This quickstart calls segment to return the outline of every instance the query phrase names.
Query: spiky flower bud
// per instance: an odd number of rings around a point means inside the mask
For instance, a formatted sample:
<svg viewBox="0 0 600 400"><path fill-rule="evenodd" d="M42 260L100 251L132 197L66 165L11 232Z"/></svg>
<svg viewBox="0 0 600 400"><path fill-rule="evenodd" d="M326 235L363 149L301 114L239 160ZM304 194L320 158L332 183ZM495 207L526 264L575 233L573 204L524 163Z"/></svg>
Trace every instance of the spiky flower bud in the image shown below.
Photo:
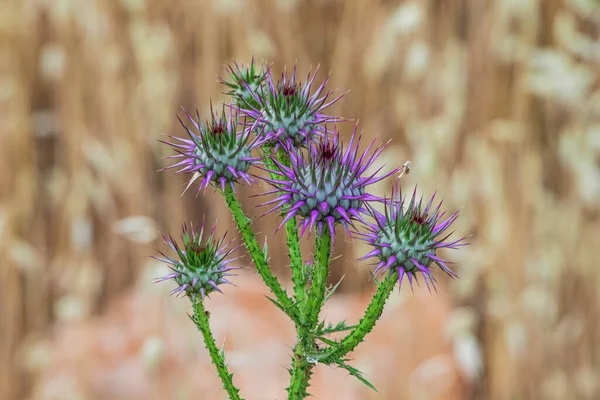
<svg viewBox="0 0 600 400"><path fill-rule="evenodd" d="M263 84L265 81L266 74L261 68L256 66L253 58L249 67L240 67L237 63L227 66L227 70L230 80L220 79L221 83L227 86L231 89L227 94L233 97L234 104L238 107L250 106L254 108L259 108L260 104L256 101L251 93L255 93L262 97L263 93Z"/></svg>
<svg viewBox="0 0 600 400"><path fill-rule="evenodd" d="M244 100L248 93L252 99L240 105L240 110L257 123L255 132L268 140L268 144L276 147L282 144L289 148L289 146L299 146L306 147L308 143L318 137L322 129L321 124L340 121L339 118L326 115L321 112L339 100L342 96L331 99L331 91L323 95L327 79L311 95L311 90L317 74L318 67L313 74L308 75L306 81L302 84L296 82L296 68L288 78L285 69L279 82L274 82L270 69L267 71L263 85L253 85L244 83L247 90L239 99Z"/></svg>
<svg viewBox="0 0 600 400"><path fill-rule="evenodd" d="M242 179L249 184L256 181L247 173L251 164L259 162L259 158L252 157L251 153L254 148L261 145L261 141L258 137L250 140L250 129L244 129L245 124L238 124L238 114L230 108L226 114L225 105L220 115L214 112L211 104L211 120L202 123L196 110L197 121L184 111L198 133L194 133L178 118L180 122L189 135L190 139L183 139L173 136L169 136L174 142L162 142L174 147L179 154L167 158L182 159L179 162L163 169L180 168L176 173L183 172L192 174L186 189L198 178L203 177L199 190L206 189L211 182L224 191L228 183L233 189L234 183ZM241 130L238 131L238 125L242 125Z"/></svg>
<svg viewBox="0 0 600 400"><path fill-rule="evenodd" d="M458 216L458 211L444 219L445 212L440 213L441 201L436 207L432 209L435 193L431 198L426 206L422 206L422 198L417 201L416 188L408 204L405 204L406 198L402 196L401 190L396 184L390 199L386 199L383 215L371 208L371 215L376 222L366 225L369 232L360 234L374 249L360 259L376 257L379 261L374 273L393 272L397 270L400 284L406 274L412 288L413 278L417 279L417 273L421 274L428 288L434 285L435 280L431 271L433 264L437 264L443 271L453 278L458 276L446 265L451 263L435 255L438 250L443 248L454 249L465 245L464 238L454 241L446 242L452 233L444 234Z"/></svg>
<svg viewBox="0 0 600 400"><path fill-rule="evenodd" d="M277 203L274 209L283 209L286 214L280 227L295 216L300 217L302 226L301 236L308 227L310 232L316 223L320 231L326 222L333 240L335 223L341 223L347 231L353 220L362 220L361 213L366 213L365 203L384 200L366 192L368 186L396 173L397 169L382 175L378 175L383 166L367 176L367 172L384 149L385 145L378 147L368 156L375 142L370 144L364 153L359 155L360 136L356 137L356 126L346 150L336 129L331 137L328 132L316 143L311 143L306 153L298 149L290 154L291 161L289 167L273 158L276 169L269 171L278 177L274 179L263 178L276 189L265 194L283 192L280 196L263 204Z"/></svg>
<svg viewBox="0 0 600 400"><path fill-rule="evenodd" d="M182 246L181 248L171 236L163 237L164 241L176 254L175 258L170 257L161 252L162 257L154 257L155 259L167 263L172 271L169 275L156 279L156 283L172 279L178 286L170 294L175 295L186 295L191 296L198 295L202 298L214 291L221 292L219 285L232 283L225 277L233 275L229 272L239 268L227 265L236 259L225 260L229 255L239 247L230 248L231 242L223 246L225 237L218 239L214 238L215 226L208 236L204 238L204 222L199 230L195 230L193 225L183 227Z"/></svg>

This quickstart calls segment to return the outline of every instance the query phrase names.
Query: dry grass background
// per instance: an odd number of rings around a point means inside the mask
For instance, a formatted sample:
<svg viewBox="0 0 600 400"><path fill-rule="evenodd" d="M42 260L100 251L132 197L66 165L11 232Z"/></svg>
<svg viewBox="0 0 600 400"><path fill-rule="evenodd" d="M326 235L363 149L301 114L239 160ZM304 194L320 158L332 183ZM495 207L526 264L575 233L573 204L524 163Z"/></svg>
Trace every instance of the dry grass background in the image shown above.
<svg viewBox="0 0 600 400"><path fill-rule="evenodd" d="M296 63L304 75L310 66L321 64L321 77L331 70L331 87L352 91L333 111L359 120L366 136L394 140L385 157L391 165L410 159L415 167L403 184L409 188L417 182L425 195L438 188L449 208L464 207L457 231L475 234L474 245L455 254L461 279L446 286L452 300L453 348L471 389L467 397L481 399L600 399L600 275L597 264L600 254L600 4L595 0L352 0L269 1L265 0L2 0L0 18L0 399L25 399L37 379L27 350L48 336L50 324L60 327L104 312L148 266L158 230L176 231L182 221L208 213L225 231L230 219L216 197L180 196L184 179L156 173L169 149L156 142L165 131L182 135L174 116L180 105L205 112L208 99L223 100L217 78L226 62L249 60L252 55L274 62L275 70ZM345 244L336 249L346 257L337 263L337 275L345 274L344 294L354 296L366 287L368 271L351 262L362 250ZM418 398L398 389L386 398ZM273 220L259 221L261 232L270 232ZM275 260L284 276L285 256ZM282 253L281 243L273 243L273 254Z"/></svg>

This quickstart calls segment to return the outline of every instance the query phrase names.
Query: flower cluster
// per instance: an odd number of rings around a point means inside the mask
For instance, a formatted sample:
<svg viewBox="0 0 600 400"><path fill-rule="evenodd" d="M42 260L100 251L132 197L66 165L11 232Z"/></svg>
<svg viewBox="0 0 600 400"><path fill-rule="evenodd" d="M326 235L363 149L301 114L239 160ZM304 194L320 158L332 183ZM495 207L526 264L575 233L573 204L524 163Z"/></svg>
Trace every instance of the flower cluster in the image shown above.
<svg viewBox="0 0 600 400"><path fill-rule="evenodd" d="M225 259L237 248L230 248L231 242L224 245L225 236L219 239L214 239L215 226L206 238L204 234L204 222L198 231L192 225L183 227L182 248L170 235L168 238L163 236L164 242L176 253L176 257L170 257L161 252L162 257L154 257L155 259L167 263L172 271L169 275L157 279L156 282L171 280L175 281L178 285L171 293L175 295L185 294L189 296L198 295L202 298L214 291L221 292L219 285L232 283L226 277L232 275L230 271L240 268L227 265L237 259Z"/></svg>
<svg viewBox="0 0 600 400"><path fill-rule="evenodd" d="M178 154L170 157L180 161L164 169L176 168L191 175L186 190L195 180L202 178L199 190L206 189L211 183L223 191L242 180L248 184L256 183L249 170L252 165L260 166L265 159L269 167L263 168L270 177L260 177L275 189L261 194L275 196L261 205L273 206L267 213L279 211L283 218L277 230L294 218L301 236L317 228L319 236L326 225L333 242L336 225L341 225L350 235L350 228L375 248L363 258L376 256L380 259L375 272L398 271L400 280L406 275L410 283L419 271L427 285L435 283L430 267L434 263L451 276L455 275L447 266L448 262L438 257L435 251L440 248L455 248L459 242L446 243L438 238L456 220L457 212L442 222L439 206L434 210L430 209L432 200L424 210L413 195L407 209L403 209L405 200L396 186L390 199L381 198L367 191L369 186L398 172L401 168L394 168L386 173L380 173L383 167L375 164L387 144L376 146L374 141L369 144L364 152L359 152L360 138L355 127L347 146L342 143L336 124L332 133L327 128L326 123L342 121L340 118L323 114L323 110L339 100L342 96L331 99L332 92L325 91L326 79L313 90L318 69L308 76L304 83L297 82L296 69L288 76L285 70L278 81L274 80L270 68L259 66L253 60L248 68L236 64L228 67L229 80L220 80L231 90L227 93L233 100L228 112L215 113L211 108L211 119L203 123L186 113L194 128L195 133L180 120L190 139L183 139L172 136L173 142L164 142L174 147ZM384 203L385 214L377 213L371 203ZM360 233L354 225L359 221L370 233ZM260 157L253 156L252 152L261 147ZM364 218L370 218L375 222L367 222Z"/></svg>
<svg viewBox="0 0 600 400"><path fill-rule="evenodd" d="M274 296L270 300L295 323L298 337L290 370L289 400L306 399L312 370L318 363L343 368L362 382L373 388L357 369L347 364L347 357L374 327L391 292L407 278L411 287L421 276L430 291L436 281L431 270L436 266L451 277L457 277L437 251L462 247L465 239L451 240L449 230L458 217L458 212L448 215L441 210L441 203L434 205L435 193L425 205L414 192L410 198L404 197L397 183L388 199L372 192L372 185L402 171L398 178L410 171L411 162L386 170L379 162L387 143L379 145L373 140L361 151L361 139L356 126L345 146L336 124L343 119L324 113L326 109L340 99L325 89L327 81L315 85L318 68L302 83L297 81L295 68L289 77L285 70L280 80L274 81L270 68L257 67L253 61L247 69L236 64L228 68L229 80L220 81L229 88L230 104L216 114L211 107L210 119L204 122L185 113L192 125L191 129L180 119L189 138L170 137L172 142L163 142L176 149L175 163L165 168L190 175L186 190L196 181L200 179L199 192L212 185L224 198L258 273ZM203 335L206 347L231 400L241 400L225 361L224 352L218 348L210 329L209 315L202 300L212 292L221 292L220 285L232 283L226 278L238 267L229 266L235 259L227 258L236 248L215 237L215 228L206 236L203 222L200 229L184 226L181 245L170 236L163 238L176 255L155 257L168 265L172 272L156 281L173 281L178 285L171 294L190 297L194 311L192 320ZM376 258L374 273L384 276L358 325L348 326L343 322L327 326L319 317L323 306L335 289L327 289L332 247L338 225L343 227L349 236L358 237L372 248L362 259ZM285 225L293 286L293 297L281 284L270 268L266 243L261 247L235 191L236 183L257 184L256 176L273 188L257 195L270 196L262 205L271 207L264 215L277 211L281 219L277 231ZM316 233L313 262L303 260L299 239L307 232ZM339 341L326 338L330 333L350 331ZM263 174L255 175L253 170L262 170ZM326 127L333 123L333 132Z"/></svg>

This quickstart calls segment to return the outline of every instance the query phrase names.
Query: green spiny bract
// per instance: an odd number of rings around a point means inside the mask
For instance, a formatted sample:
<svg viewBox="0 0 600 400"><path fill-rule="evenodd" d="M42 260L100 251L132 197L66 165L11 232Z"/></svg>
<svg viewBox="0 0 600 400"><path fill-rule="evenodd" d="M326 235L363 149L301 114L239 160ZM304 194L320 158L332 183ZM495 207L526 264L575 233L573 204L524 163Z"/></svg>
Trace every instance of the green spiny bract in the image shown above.
<svg viewBox="0 0 600 400"><path fill-rule="evenodd" d="M248 173L250 166L259 163L259 158L252 157L251 153L254 148L261 145L262 141L258 138L250 139L251 129L245 129L245 123L239 124L237 112L231 111L226 114L224 105L220 115L214 112L211 106L211 119L205 122L201 121L197 111L197 122L186 112L187 116L194 126L197 133L193 132L179 119L182 125L186 130L191 139L183 139L171 136L174 142L163 142L175 148L179 154L167 158L182 159L179 162L166 168L180 168L177 172L184 172L193 174L188 183L188 187L198 178L203 177L199 190L206 189L211 182L225 190L225 186L229 185L233 188L235 183L242 179L248 184L255 181ZM239 132L238 125L243 125Z"/></svg>
<svg viewBox="0 0 600 400"><path fill-rule="evenodd" d="M445 213L440 213L441 202L434 210L432 206L435 194L430 200L426 207L422 207L422 199L417 202L415 190L407 206L399 188L396 186L390 199L386 199L383 215L371 208L371 214L376 223L366 225L369 233L359 233L374 249L360 259L377 257L379 261L374 273L398 271L398 278L401 283L405 274L412 288L412 279L420 272L427 286L434 286L435 280L431 272L431 267L434 262L445 272L452 277L456 277L455 273L447 266L450 262L440 258L436 254L437 250L443 248L453 249L464 245L464 238L451 242L444 242L452 234L442 235L458 216L457 211L443 221Z"/></svg>
<svg viewBox="0 0 600 400"><path fill-rule="evenodd" d="M176 258L170 257L161 252L162 258L153 257L158 260L168 264L173 273L157 279L156 283L172 279L179 285L170 293L174 295L186 294L191 297L198 295L202 298L214 291L221 292L219 284L232 284L226 277L233 274L229 272L238 268L227 265L236 259L225 260L237 248L228 248L232 244L223 245L225 237L216 240L214 236L215 226L206 239L204 235L204 223L198 231L190 223L190 229L184 224L181 248L171 236L163 237L164 241L176 254Z"/></svg>
<svg viewBox="0 0 600 400"><path fill-rule="evenodd" d="M324 93L326 80L311 94L311 89L317 74L318 68L313 74L309 74L305 82L301 84L296 82L295 67L292 74L289 78L284 71L280 80L275 82L268 68L263 84L253 86L242 79L241 81L251 96L251 100L245 101L240 106L240 112L257 122L255 129L256 134L264 138L267 144L273 147L283 145L287 148L298 146L305 147L312 141L322 134L324 123L341 121L341 119L323 114L323 110L339 100L342 96L331 99L332 92ZM243 100L246 95L244 91L244 95L237 94L238 100Z"/></svg>
<svg viewBox="0 0 600 400"><path fill-rule="evenodd" d="M233 101L236 107L240 108L248 105L254 108L260 107L260 104L254 99L253 92L262 96L264 92L263 90L266 74L261 67L257 67L253 59L249 67L241 67L236 63L232 66L227 67L228 74L231 82L221 78L221 83L228 86L231 90L225 94L233 96Z"/></svg>

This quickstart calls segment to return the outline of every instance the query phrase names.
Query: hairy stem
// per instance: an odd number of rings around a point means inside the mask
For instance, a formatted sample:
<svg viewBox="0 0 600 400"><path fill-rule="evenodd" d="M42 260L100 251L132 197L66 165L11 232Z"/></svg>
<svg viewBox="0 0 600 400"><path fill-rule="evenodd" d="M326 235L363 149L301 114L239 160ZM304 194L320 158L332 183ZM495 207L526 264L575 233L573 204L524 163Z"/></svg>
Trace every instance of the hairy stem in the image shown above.
<svg viewBox="0 0 600 400"><path fill-rule="evenodd" d="M209 325L208 315L205 309L201 298L197 296L193 299L194 321L198 329L203 335L205 345L216 368L219 376L221 378L223 385L231 400L240 400L239 389L236 388L233 383L233 374L229 373L223 356L217 347Z"/></svg>
<svg viewBox="0 0 600 400"><path fill-rule="evenodd" d="M339 359L355 349L357 345L361 343L365 337L373 328L381 316L386 302L390 295L398 280L398 276L397 271L387 276L380 284L374 296L367 308L363 317L358 324L338 345L333 347L330 351L319 357L319 361L323 363L329 363Z"/></svg>
<svg viewBox="0 0 600 400"><path fill-rule="evenodd" d="M232 188L226 185L225 198L227 203L237 224L239 230L242 234L245 245L249 252L256 267L258 272L266 284L275 296L277 300L288 316L298 325L300 322L294 303L287 293L282 287L277 279L273 274L270 269L265 256L258 243L255 235L250 226L250 220L245 214Z"/></svg>

